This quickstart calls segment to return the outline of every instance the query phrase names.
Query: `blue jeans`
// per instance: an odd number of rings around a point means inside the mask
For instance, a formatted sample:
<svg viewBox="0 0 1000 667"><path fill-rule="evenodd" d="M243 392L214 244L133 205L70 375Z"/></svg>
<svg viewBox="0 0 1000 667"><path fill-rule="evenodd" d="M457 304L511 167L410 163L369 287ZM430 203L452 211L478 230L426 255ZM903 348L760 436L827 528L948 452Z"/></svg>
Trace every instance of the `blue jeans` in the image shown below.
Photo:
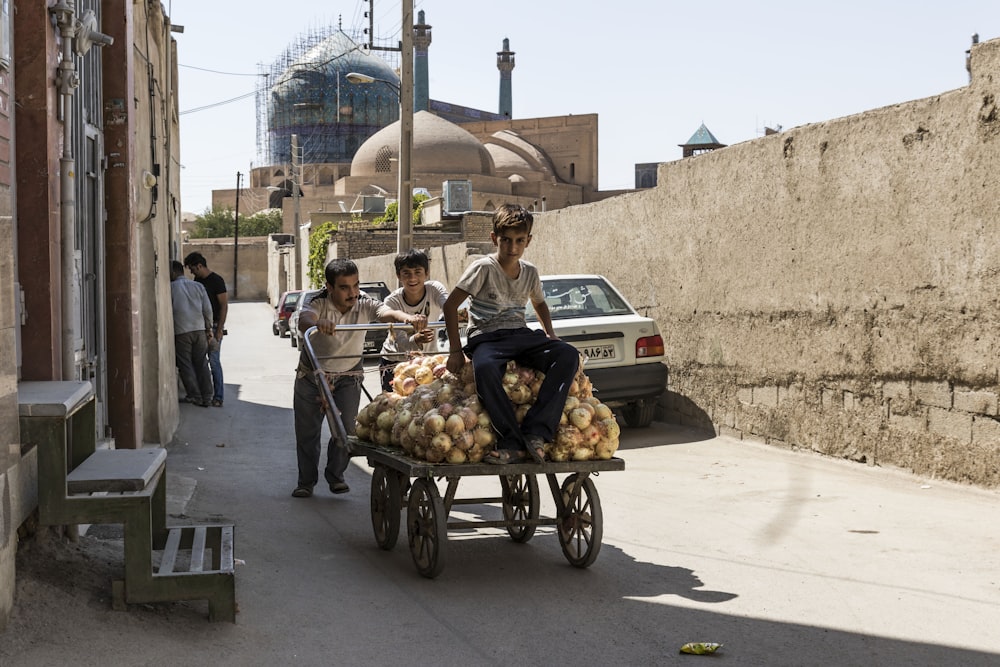
<svg viewBox="0 0 1000 667"><path fill-rule="evenodd" d="M221 403L224 399L224 387L223 372L220 359L221 346L222 340L215 340L216 344L209 347L208 356L208 361L211 372L211 376L214 388L214 394L213 399Z"/></svg>
<svg viewBox="0 0 1000 667"><path fill-rule="evenodd" d="M298 486L312 488L318 482L318 469L321 452L321 437L325 413L320 403L321 393L312 374L300 373L294 384L293 404L298 470ZM352 371L357 374L339 376L333 381L332 390L335 403L341 414L341 418L348 434L354 434L360 400L363 366L360 362ZM327 456L324 478L328 483L343 482L350 458L346 443L341 446L334 442L335 436L332 432L327 447Z"/></svg>
<svg viewBox="0 0 1000 667"><path fill-rule="evenodd" d="M578 369L579 353L571 344L550 339L541 331L525 328L507 329L474 336L463 350L472 361L477 391L481 403L485 408L498 435L497 449L525 450L524 435L538 435L548 443L554 439L569 390ZM502 387L502 379L509 360L544 373L545 377L539 390L538 398L526 414L521 424L517 423L514 406Z"/></svg>

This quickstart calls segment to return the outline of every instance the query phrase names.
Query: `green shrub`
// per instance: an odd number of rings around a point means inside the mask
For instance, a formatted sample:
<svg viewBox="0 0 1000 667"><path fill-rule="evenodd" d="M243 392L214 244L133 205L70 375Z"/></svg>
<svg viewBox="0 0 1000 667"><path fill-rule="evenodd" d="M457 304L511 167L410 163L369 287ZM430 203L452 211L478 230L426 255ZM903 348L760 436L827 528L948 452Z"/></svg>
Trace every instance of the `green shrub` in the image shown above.
<svg viewBox="0 0 1000 667"><path fill-rule="evenodd" d="M190 238L230 238L235 236L235 212L233 207L224 207L206 208L204 212L196 217L190 233ZM279 233L282 228L282 213L280 209L267 209L248 216L241 215L239 222L239 235L243 237L266 236L273 233Z"/></svg>
<svg viewBox="0 0 1000 667"><path fill-rule="evenodd" d="M325 283L325 269L328 247L331 235L338 229L336 222L331 221L322 224L310 234L309 241L308 276L312 289L322 288Z"/></svg>

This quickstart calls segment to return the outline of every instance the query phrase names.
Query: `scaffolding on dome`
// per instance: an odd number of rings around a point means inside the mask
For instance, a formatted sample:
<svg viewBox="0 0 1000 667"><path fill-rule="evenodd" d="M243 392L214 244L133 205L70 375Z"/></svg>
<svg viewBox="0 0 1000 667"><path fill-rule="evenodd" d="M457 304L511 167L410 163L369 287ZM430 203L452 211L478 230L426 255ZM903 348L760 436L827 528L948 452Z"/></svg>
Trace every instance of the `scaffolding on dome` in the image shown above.
<svg viewBox="0 0 1000 667"><path fill-rule="evenodd" d="M348 161L360 145L355 136L359 128L357 123L340 121L339 109L326 109L316 113L314 108L324 103L314 101L329 96L329 91L324 90L319 77L314 87L299 86L300 97L276 112L271 103L272 89L293 66L301 62L308 52L338 33L344 33L365 54L376 54L394 73L399 71L400 52L388 50L369 50L364 43L366 37L364 29L347 29L327 25L311 27L302 33L270 64L258 63L258 81L255 93L256 121L256 150L258 165L288 165L291 161L291 145L288 134L289 127L297 131L302 164L309 164L340 161L329 157L333 155L348 155ZM367 121L373 129L368 134L398 119L398 98L388 99L372 94L374 109L365 108ZM376 46L395 45L391 38L376 38ZM286 130L276 132L276 127ZM306 115L313 117L304 121Z"/></svg>

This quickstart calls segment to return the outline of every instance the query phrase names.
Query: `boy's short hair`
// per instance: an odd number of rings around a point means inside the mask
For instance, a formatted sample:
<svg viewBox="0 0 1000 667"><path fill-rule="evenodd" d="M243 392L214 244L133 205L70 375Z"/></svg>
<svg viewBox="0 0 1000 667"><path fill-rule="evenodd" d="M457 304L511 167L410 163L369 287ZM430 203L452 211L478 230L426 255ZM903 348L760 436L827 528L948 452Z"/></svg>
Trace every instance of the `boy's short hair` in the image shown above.
<svg viewBox="0 0 1000 667"><path fill-rule="evenodd" d="M172 276L183 276L184 272L184 265L180 261L176 260L172 260L170 264L170 269Z"/></svg>
<svg viewBox="0 0 1000 667"><path fill-rule="evenodd" d="M394 260L394 266L397 276L403 268L423 268L425 272L429 273L429 259L427 255L423 250L415 249L410 249L397 255Z"/></svg>
<svg viewBox="0 0 1000 667"><path fill-rule="evenodd" d="M190 252L184 259L183 263L185 267L192 268L201 265L208 267L207 261L201 253L197 252Z"/></svg>
<svg viewBox="0 0 1000 667"><path fill-rule="evenodd" d="M351 259L338 258L330 261L326 266L324 271L326 282L332 285L336 282L336 278L342 276L347 276L356 275L359 273L357 265Z"/></svg>
<svg viewBox="0 0 1000 667"><path fill-rule="evenodd" d="M533 216L527 209L517 204L504 204L496 209L493 218L493 232L498 235L503 231L521 228L525 229L528 234L531 234L533 223Z"/></svg>

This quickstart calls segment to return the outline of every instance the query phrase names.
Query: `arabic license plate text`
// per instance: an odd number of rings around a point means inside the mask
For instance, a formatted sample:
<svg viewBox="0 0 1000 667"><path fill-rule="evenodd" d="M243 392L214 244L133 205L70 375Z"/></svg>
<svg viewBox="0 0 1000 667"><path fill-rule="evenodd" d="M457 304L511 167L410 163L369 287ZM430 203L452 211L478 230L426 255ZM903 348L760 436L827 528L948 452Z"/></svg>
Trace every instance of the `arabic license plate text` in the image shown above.
<svg viewBox="0 0 1000 667"><path fill-rule="evenodd" d="M615 349L613 345L609 344L605 345L588 346L581 348L581 350L585 356L591 359L615 359Z"/></svg>

